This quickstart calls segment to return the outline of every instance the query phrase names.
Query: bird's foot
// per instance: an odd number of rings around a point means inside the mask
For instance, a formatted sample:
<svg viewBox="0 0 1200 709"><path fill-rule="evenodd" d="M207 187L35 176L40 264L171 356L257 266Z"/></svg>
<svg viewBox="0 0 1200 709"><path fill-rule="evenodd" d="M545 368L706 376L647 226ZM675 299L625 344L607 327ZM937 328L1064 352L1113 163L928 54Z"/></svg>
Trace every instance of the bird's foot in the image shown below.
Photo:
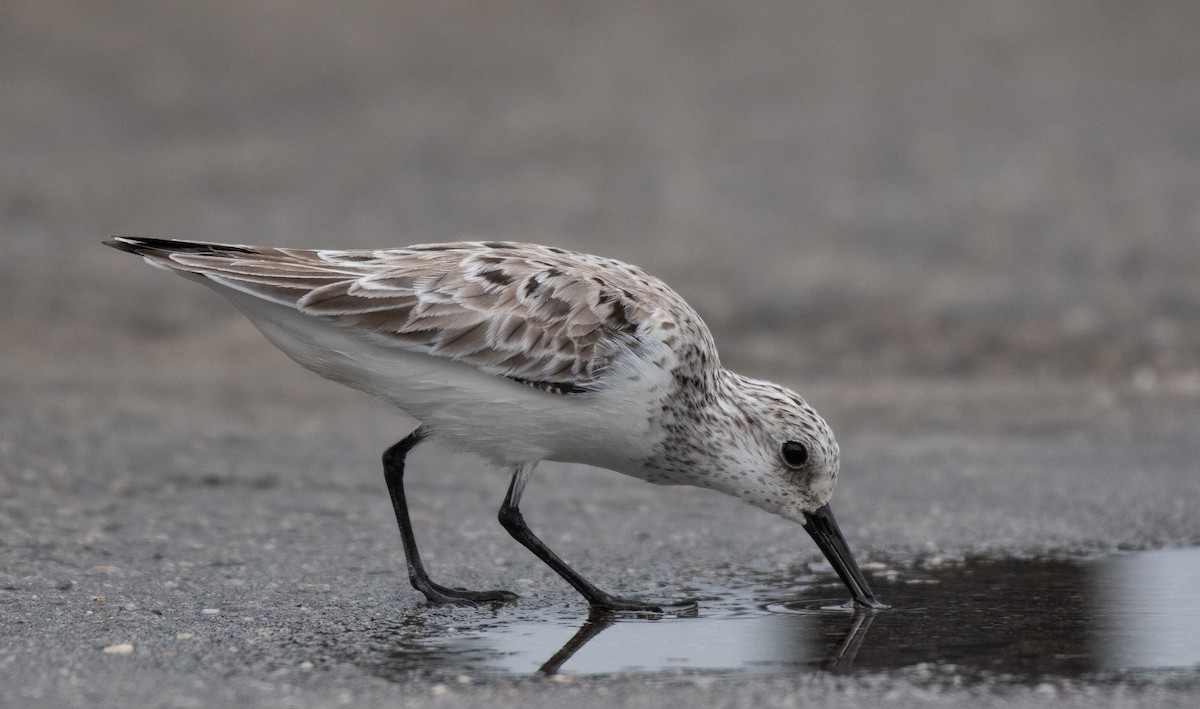
<svg viewBox="0 0 1200 709"><path fill-rule="evenodd" d="M657 618L667 616L695 616L698 611L697 601L690 599L677 600L662 602L650 602L634 599L630 599L604 594L603 596L590 600L592 612L636 617Z"/></svg>
<svg viewBox="0 0 1200 709"><path fill-rule="evenodd" d="M504 590L472 591L459 588L449 588L432 582L427 579L413 581L413 586L424 594L430 603L442 605L473 606L512 602L519 598L517 594Z"/></svg>

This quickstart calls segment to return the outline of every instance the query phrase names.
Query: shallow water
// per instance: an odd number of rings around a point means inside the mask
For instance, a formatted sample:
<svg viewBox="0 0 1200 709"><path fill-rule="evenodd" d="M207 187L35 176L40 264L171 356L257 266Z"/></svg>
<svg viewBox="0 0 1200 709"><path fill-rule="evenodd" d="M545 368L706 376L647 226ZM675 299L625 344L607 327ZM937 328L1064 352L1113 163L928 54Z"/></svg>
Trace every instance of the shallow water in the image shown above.
<svg viewBox="0 0 1200 709"><path fill-rule="evenodd" d="M955 674L1030 680L1046 676L1095 676L1162 671L1190 679L1200 679L1200 549L1172 549L1071 560L975 560L910 570L880 568L869 574L875 591L892 609L876 612L855 612L845 606L845 591L830 572L784 582L763 581L741 589L720 591L703 598L696 616L646 619L595 616L585 620L562 610L533 615L516 609L435 631L426 624L421 638L399 628L388 640L385 659L373 669L396 679L417 672L456 676L545 674L598 675L621 673L738 676L819 671L845 672L895 670L917 667L951 668Z"/></svg>

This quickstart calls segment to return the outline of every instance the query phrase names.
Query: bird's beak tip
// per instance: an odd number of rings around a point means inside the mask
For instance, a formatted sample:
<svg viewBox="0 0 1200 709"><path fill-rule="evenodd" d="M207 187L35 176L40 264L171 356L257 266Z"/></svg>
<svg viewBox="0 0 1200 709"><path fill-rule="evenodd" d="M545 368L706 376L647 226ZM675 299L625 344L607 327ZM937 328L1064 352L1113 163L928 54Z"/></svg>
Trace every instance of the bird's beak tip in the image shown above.
<svg viewBox="0 0 1200 709"><path fill-rule="evenodd" d="M827 503L813 512L804 512L804 527L847 587L851 594L855 605L861 609L879 610L889 607L876 599L847 545L830 507Z"/></svg>

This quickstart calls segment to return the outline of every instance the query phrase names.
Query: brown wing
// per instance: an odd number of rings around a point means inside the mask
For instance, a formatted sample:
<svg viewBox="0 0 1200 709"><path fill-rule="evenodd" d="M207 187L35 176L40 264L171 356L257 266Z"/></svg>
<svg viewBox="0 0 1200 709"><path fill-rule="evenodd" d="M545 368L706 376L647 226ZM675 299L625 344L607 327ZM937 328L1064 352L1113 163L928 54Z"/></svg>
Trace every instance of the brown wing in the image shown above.
<svg viewBox="0 0 1200 709"><path fill-rule="evenodd" d="M109 244L143 256L153 264L202 275L229 287L365 333L374 342L468 363L488 373L504 376L556 392L570 393L601 388L601 376L620 357L638 354L652 314L656 324L669 316L636 295L650 286L657 296L684 303L659 280L623 263L542 246L500 242L438 244L379 251L329 251L267 248L119 237Z"/></svg>

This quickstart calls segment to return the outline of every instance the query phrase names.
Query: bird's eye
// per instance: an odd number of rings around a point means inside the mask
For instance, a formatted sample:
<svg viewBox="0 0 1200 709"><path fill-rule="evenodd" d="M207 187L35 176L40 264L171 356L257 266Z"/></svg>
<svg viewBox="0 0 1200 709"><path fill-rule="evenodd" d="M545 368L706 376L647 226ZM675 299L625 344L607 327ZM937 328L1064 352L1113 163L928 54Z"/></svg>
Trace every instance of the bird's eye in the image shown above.
<svg viewBox="0 0 1200 709"><path fill-rule="evenodd" d="M786 464L790 467L797 468L803 466L807 461L809 457L809 453L807 447L802 443L795 441L787 441L782 446L781 452Z"/></svg>

